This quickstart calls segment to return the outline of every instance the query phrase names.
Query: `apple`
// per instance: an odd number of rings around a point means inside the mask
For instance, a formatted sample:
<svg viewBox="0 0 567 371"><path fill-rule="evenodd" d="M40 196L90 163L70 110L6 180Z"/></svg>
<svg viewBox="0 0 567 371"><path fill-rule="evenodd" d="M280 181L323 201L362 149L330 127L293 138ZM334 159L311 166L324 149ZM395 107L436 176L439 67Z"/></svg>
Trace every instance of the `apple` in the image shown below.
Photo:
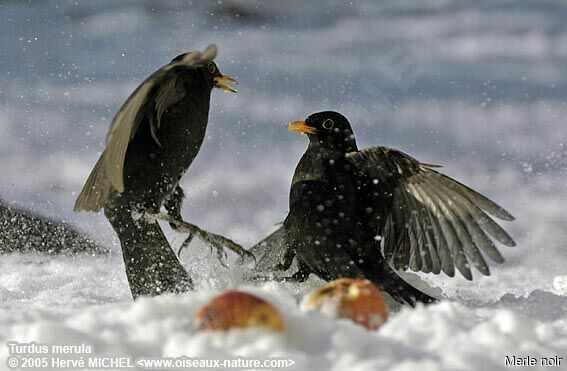
<svg viewBox="0 0 567 371"><path fill-rule="evenodd" d="M194 318L194 323L196 328L207 331L214 330L227 331L234 328L240 328L263 327L275 331L283 331L283 319L279 313L272 304L263 299L248 293L235 290L230 290L214 298L198 310Z"/></svg>
<svg viewBox="0 0 567 371"><path fill-rule="evenodd" d="M368 280L345 278L330 281L327 285L314 290L305 296L301 303L300 308L303 312L318 311L331 318L346 318L370 330L375 330L381 326L387 318L389 311L385 300L381 292L378 287Z"/></svg>

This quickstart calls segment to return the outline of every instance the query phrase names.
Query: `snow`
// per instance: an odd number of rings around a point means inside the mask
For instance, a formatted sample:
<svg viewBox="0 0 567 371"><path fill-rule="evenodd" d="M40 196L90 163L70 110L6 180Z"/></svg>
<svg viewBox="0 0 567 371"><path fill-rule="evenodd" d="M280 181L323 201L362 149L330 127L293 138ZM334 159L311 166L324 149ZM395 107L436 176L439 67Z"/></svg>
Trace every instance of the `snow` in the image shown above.
<svg viewBox="0 0 567 371"><path fill-rule="evenodd" d="M556 276L553 281L553 286L557 293L562 294L567 294L567 276Z"/></svg>
<svg viewBox="0 0 567 371"><path fill-rule="evenodd" d="M131 302L120 256L50 256L14 253L0 257L0 344L11 341L91 343L98 354L128 354L134 357L184 354L197 357L288 357L296 361L295 369L404 370L505 370L505 356L563 357L563 364L552 369L567 369L567 229L567 132L565 128L567 85L567 11L562 0L492 2L451 0L303 3L297 0L257 2L231 1L189 3L176 1L62 2L47 0L40 2L0 2L0 170L0 196L8 202L78 226L118 253L116 236L102 215L72 213L73 202L102 148L109 121L127 96L145 77L179 53L217 43L219 69L240 80L239 94L213 93L209 127L202 150L182 183L188 196L182 213L187 219L248 246L275 229L287 212L287 197L293 169L305 148L307 139L286 132L284 124L325 108L340 111L350 119L361 147L379 144L398 148L426 162L444 165L443 171L492 198L515 215L518 221L503 224L517 241L518 247L501 249L507 263L491 267L492 275L474 279L420 276L445 294L440 304L396 311L379 331L370 333L346 321L334 321L316 313L302 314L296 304L306 292L322 283L313 277L306 284L245 283L243 267L222 267L206 247L196 244L183 254L183 261L197 282L198 290L178 297L168 296ZM197 307L227 288L238 288L258 294L277 305L284 316L286 331L280 335L254 330L225 333L196 333L190 324ZM7 348L0 345L0 370L6 367ZM185 236L168 233L176 247ZM240 7L242 16L235 18L233 8Z"/></svg>

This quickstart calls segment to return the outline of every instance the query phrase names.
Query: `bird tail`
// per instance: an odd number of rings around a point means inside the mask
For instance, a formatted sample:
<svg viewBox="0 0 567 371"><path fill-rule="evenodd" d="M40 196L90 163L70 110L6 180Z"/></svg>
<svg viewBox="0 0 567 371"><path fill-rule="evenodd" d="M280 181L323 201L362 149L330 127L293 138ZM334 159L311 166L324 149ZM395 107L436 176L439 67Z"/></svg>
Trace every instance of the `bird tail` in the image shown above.
<svg viewBox="0 0 567 371"><path fill-rule="evenodd" d="M278 266L284 265L285 258L288 253L289 247L286 243L286 232L283 226L282 226L259 242L250 249L250 251L256 258L256 263L255 270L266 272L270 272L277 269Z"/></svg>
<svg viewBox="0 0 567 371"><path fill-rule="evenodd" d="M105 168L105 152L103 152L90 174L81 192L78 197L74 206L74 211L78 212L81 211L90 211L97 212L101 210L111 190L111 185L106 175Z"/></svg>
<svg viewBox="0 0 567 371"><path fill-rule="evenodd" d="M127 208L105 208L105 214L119 237L127 276L131 292L134 298L141 296L153 296L168 293L179 293L194 289L194 285L192 279L184 268L172 249L160 225L155 221L148 221L143 218L137 220L133 220Z"/></svg>
<svg viewBox="0 0 567 371"><path fill-rule="evenodd" d="M431 304L437 302L438 300L423 292L415 288L400 278L399 277L399 281L389 287L386 291L399 303L406 303L413 307L415 307L418 302L425 304Z"/></svg>
<svg viewBox="0 0 567 371"><path fill-rule="evenodd" d="M438 301L439 300L416 288L407 282L388 266L378 275L368 275L367 278L374 282L379 287L390 295L393 299L402 304L408 304L414 308L418 302L425 304L430 304Z"/></svg>

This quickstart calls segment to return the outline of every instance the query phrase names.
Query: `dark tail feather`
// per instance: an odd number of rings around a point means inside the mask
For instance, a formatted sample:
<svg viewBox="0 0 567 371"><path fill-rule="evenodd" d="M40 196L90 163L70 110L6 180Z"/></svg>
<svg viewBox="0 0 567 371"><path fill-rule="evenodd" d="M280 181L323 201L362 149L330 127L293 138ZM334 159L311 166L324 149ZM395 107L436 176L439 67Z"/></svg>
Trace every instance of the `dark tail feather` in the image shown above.
<svg viewBox="0 0 567 371"><path fill-rule="evenodd" d="M120 239L127 276L133 298L141 296L153 296L168 293L179 293L194 289L193 281L183 267L172 249L161 228L157 222L150 222L143 219L134 221L129 212L116 212L112 210L105 209L106 215Z"/></svg>
<svg viewBox="0 0 567 371"><path fill-rule="evenodd" d="M390 295L393 299L402 304L408 304L413 307L415 307L417 302L428 304L438 302L438 299L434 298L414 287L407 282L398 275L387 265L386 271L379 275L368 276L367 278L374 282L377 286Z"/></svg>
<svg viewBox="0 0 567 371"><path fill-rule="evenodd" d="M420 302L424 304L429 304L437 302L438 300L419 290L410 285L406 282L399 278L397 282L389 284L385 291L389 293L395 300L402 304L406 303L415 308L417 302Z"/></svg>
<svg viewBox="0 0 567 371"><path fill-rule="evenodd" d="M256 258L257 262L255 268L255 270L263 272L270 272L276 270L282 266L290 266L286 263L291 263L291 259L289 259L289 248L286 242L286 232L283 226L282 226L252 247L250 251Z"/></svg>

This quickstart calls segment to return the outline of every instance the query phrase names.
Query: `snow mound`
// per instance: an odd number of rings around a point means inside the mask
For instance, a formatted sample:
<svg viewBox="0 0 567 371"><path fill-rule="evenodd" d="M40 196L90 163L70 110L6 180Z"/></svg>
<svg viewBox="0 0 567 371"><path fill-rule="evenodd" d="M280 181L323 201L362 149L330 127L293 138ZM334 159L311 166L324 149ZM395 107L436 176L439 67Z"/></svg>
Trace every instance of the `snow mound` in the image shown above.
<svg viewBox="0 0 567 371"><path fill-rule="evenodd" d="M553 286L555 290L558 294L567 295L567 276L556 276L553 281Z"/></svg>
<svg viewBox="0 0 567 371"><path fill-rule="evenodd" d="M124 355L134 357L185 356L203 358L223 359L240 357L264 359L272 357L286 358L294 361L293 370L327 369L332 370L375 370L380 369L415 370L418 364L426 369L503 370L506 356L529 356L538 358L562 355L567 346L567 330L563 320L545 323L510 309L471 308L455 302L442 302L438 304L402 310L393 316L378 331L370 332L346 320L334 321L317 312L300 313L296 298L280 284L268 283L257 287L243 285L240 289L257 295L275 304L284 317L285 329L281 334L258 329L234 330L227 332L199 332L192 327L192 319L197 310L219 292L193 292L178 296L165 296L115 304L95 305L80 310L32 311L21 317L13 312L3 313L0 322L0 341L37 342L51 344L91 344L96 355ZM1 347L0 360L8 357L7 350Z"/></svg>

